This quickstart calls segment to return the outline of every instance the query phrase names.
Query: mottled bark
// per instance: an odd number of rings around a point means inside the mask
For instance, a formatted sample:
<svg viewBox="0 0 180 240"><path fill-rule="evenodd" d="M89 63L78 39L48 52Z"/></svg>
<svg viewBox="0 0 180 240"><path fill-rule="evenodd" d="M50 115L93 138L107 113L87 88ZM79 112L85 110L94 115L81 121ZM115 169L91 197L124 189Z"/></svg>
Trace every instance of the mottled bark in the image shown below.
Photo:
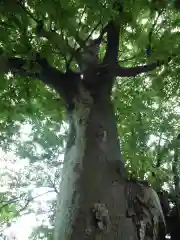
<svg viewBox="0 0 180 240"><path fill-rule="evenodd" d="M54 240L64 240L71 239L76 240L85 239L124 240L131 240L135 239L132 224L130 219L126 219L126 202L124 194L124 180L125 172L117 136L117 132L112 103L108 91L101 89L96 97L91 95L82 85L79 89L79 93L74 99L74 107L71 111L71 130L64 161L63 176L61 183L57 215L56 227ZM95 221L92 210L95 203L105 204L108 210L110 222L108 224L109 231L101 231Z"/></svg>

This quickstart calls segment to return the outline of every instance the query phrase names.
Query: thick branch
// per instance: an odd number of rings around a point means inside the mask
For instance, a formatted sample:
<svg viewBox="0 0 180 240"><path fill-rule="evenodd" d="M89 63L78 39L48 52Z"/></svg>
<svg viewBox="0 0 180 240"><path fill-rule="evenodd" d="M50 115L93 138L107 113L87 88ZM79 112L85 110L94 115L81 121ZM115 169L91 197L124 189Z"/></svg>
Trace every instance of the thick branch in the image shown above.
<svg viewBox="0 0 180 240"><path fill-rule="evenodd" d="M114 19L110 20L107 26L107 39L106 52L103 63L107 64L112 66L116 64L118 59L119 45L120 33L120 29L122 25L123 22L121 21L120 23L120 17L122 20L123 10L123 1L114 1L113 3L112 1L112 6L113 10L115 10L117 14L117 17Z"/></svg>
<svg viewBox="0 0 180 240"><path fill-rule="evenodd" d="M128 68L122 67L118 65L117 64L115 68L114 69L114 74L115 76L124 77L134 77L139 74L144 73L151 71L164 64L164 61L158 61L155 63L153 63L145 65L134 67L130 67Z"/></svg>
<svg viewBox="0 0 180 240"><path fill-rule="evenodd" d="M27 61L20 58L13 57L11 58L7 58L3 56L4 57L0 57L0 72L3 73L8 73L10 70L13 74L17 74L21 76L25 76L35 78L40 78L40 73L32 72L28 72L26 68L27 64L26 65Z"/></svg>
<svg viewBox="0 0 180 240"><path fill-rule="evenodd" d="M32 61L27 62L29 61L16 57L8 58L4 57L0 57L0 72L3 73L7 73L10 71L14 74L16 74L22 76L34 78L38 79L45 83L47 85L53 88L59 93L60 93L66 102L66 103L70 103L72 96L76 89L78 79L80 79L79 75L73 72L63 73L58 70L50 65L47 61L46 59L41 58L39 54L35 54L35 59Z"/></svg>
<svg viewBox="0 0 180 240"><path fill-rule="evenodd" d="M107 40L106 53L104 59L104 63L107 63L111 65L116 63L118 58L119 44L120 26L120 25L115 23L115 21L110 21L107 27Z"/></svg>

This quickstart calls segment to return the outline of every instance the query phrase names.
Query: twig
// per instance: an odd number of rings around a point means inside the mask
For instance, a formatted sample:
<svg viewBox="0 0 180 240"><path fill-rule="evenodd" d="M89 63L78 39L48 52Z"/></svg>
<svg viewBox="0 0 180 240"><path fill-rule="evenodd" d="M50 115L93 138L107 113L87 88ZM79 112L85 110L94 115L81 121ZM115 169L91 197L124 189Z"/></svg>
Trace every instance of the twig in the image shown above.
<svg viewBox="0 0 180 240"><path fill-rule="evenodd" d="M24 194L25 196L25 193L22 194L18 197L13 198L7 201L6 202L6 203L1 206L0 209L1 210L7 206L18 201ZM1 201L1 203L2 203L2 202Z"/></svg>
<svg viewBox="0 0 180 240"><path fill-rule="evenodd" d="M22 3L22 1L18 0L17 1L17 3L24 12L26 12L27 15L37 23L39 23L39 20L35 18L33 14L29 11L27 9Z"/></svg>

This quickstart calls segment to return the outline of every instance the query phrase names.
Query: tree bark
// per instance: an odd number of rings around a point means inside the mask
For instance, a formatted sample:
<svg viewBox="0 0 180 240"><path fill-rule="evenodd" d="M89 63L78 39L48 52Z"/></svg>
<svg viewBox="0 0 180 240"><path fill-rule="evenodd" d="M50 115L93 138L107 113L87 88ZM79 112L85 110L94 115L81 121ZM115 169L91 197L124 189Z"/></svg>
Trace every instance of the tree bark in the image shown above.
<svg viewBox="0 0 180 240"><path fill-rule="evenodd" d="M70 130L64 162L63 175L61 180L60 193L58 198L56 222L54 240L66 240L70 239L75 240L85 239L122 240L132 240L136 239L133 225L130 219L126 219L126 214L127 204L125 198L124 191L125 171L118 140L115 118L112 105L108 91L101 89L96 97L92 96L92 92L80 85L78 95L73 99L74 107L69 114L70 118ZM104 205L108 211L103 217L103 221L105 229L101 230L102 226L98 224L97 217L93 211L94 207L97 203Z"/></svg>

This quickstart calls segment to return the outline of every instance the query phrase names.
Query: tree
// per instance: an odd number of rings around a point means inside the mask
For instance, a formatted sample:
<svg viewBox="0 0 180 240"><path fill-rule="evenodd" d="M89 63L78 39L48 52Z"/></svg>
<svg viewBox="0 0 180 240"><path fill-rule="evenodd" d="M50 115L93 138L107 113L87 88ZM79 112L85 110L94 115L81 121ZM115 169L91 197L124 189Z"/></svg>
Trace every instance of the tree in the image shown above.
<svg viewBox="0 0 180 240"><path fill-rule="evenodd" d="M40 109L42 101L55 95L45 87L31 79L38 79L47 86L53 88L57 94L50 108L62 108L62 102L68 116L70 127L64 162L63 175L58 202L55 232L54 240L65 239L92 239L100 235L103 239L132 239L136 239L131 219L126 218L127 201L124 192L124 187L127 176L120 148L113 106L111 99L113 88L122 78L133 80L139 74L153 71L152 75L148 76L150 85L156 89L166 85L165 81L160 85L158 81L163 81L163 77L168 71L171 76L171 64L174 68L173 75L178 74L178 28L180 21L178 14L165 0L161 3L144 1L124 3L100 1L96 2L90 1L41 1L28 1L2 1L0 7L1 15L1 65L0 70L3 76L1 88L6 90L2 98L3 109L7 108L2 114L3 124L1 138L6 142L5 130L9 129L13 131L14 126L20 127L16 124L9 128L14 120L23 121L23 114L32 114L34 101ZM107 207L110 222L107 215L105 223L110 231L97 231L93 222L92 207L103 206ZM177 90L178 84L172 77L172 88ZM9 86L11 98L7 98L7 90ZM28 109L21 97L29 102ZM16 107L12 117L8 112ZM44 98L39 102L39 96L44 93ZM130 58L130 62L126 61L124 66L123 59ZM167 48L167 44L171 44L171 49ZM131 51L132 44L136 45ZM157 93L164 94L163 90ZM56 100L60 97L61 102ZM99 228L104 227L98 224ZM40 121L42 116L39 114ZM45 111L45 115L49 113Z"/></svg>

